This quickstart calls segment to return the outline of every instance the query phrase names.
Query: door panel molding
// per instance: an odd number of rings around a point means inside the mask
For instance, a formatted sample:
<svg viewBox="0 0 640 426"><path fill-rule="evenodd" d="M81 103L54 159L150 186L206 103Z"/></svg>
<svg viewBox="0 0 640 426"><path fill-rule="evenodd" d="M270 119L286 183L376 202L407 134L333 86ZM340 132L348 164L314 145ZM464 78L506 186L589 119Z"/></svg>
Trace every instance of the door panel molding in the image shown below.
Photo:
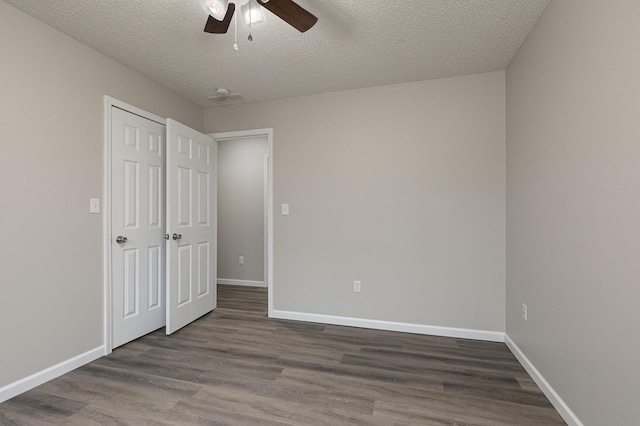
<svg viewBox="0 0 640 426"><path fill-rule="evenodd" d="M171 236L167 246L166 266L167 287L166 298L166 333L170 334L216 308L217 224L217 146L214 139L179 123L169 118L167 122L166 166L167 232Z"/></svg>
<svg viewBox="0 0 640 426"><path fill-rule="evenodd" d="M162 146L165 142L166 126L112 106L111 123L111 161L112 191L110 195L111 208L112 290L112 348L122 345L165 326L164 310L150 308L151 289L159 284L153 282L153 270L150 277L150 248L158 248L159 260L164 264L165 250L165 239L164 224L154 219L164 216L164 194L157 191L164 176L165 158L157 153L163 151ZM157 277L160 285L164 289L165 275L162 269ZM164 306L165 291L160 294L159 303ZM118 242L115 236L122 236L123 242Z"/></svg>
<svg viewBox="0 0 640 426"><path fill-rule="evenodd" d="M103 315L104 319L103 323L104 355L111 353L113 348L112 335L112 278L111 274L112 266L112 247L111 240L112 230L111 223L112 219L111 214L112 202L111 204L112 180L111 170L112 168L112 145L111 141L112 137L111 131L112 113L112 108L117 108L166 126L166 120L163 118L116 99L109 96L104 96L104 149L103 156L104 160L103 167L104 172L103 189L103 282L103 296L104 304Z"/></svg>

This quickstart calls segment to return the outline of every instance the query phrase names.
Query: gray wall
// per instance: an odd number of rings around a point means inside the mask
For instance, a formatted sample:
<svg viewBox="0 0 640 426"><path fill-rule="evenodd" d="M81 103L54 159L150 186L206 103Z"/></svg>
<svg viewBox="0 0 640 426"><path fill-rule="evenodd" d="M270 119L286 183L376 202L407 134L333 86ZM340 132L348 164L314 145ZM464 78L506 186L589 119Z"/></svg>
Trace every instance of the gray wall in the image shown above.
<svg viewBox="0 0 640 426"><path fill-rule="evenodd" d="M0 215L3 225L0 250L0 387L95 348L103 345L103 250L102 243L103 215L89 215L89 199L103 197L103 95L109 95L159 115L173 118L197 129L202 130L202 109L106 57L0 1L0 110L2 138L0 145Z"/></svg>
<svg viewBox="0 0 640 426"><path fill-rule="evenodd" d="M266 138L242 138L244 139L225 140L218 142L218 278L264 282L264 154L268 153L268 143ZM239 256L244 256L244 265L239 265Z"/></svg>
<svg viewBox="0 0 640 426"><path fill-rule="evenodd" d="M512 62L507 75L507 332L585 425L636 425L640 416L640 343L638 339L640 288L640 196L640 52L638 48L640 1L594 1L564 0L551 2ZM522 321L520 311L522 301L528 304L528 322Z"/></svg>
<svg viewBox="0 0 640 426"><path fill-rule="evenodd" d="M280 310L504 332L505 270L505 148L504 71L476 75L258 103L208 108L205 112L205 132L216 132L272 127L274 131L274 309ZM280 204L290 203L291 216L280 216ZM353 280L362 280L362 294L353 293Z"/></svg>

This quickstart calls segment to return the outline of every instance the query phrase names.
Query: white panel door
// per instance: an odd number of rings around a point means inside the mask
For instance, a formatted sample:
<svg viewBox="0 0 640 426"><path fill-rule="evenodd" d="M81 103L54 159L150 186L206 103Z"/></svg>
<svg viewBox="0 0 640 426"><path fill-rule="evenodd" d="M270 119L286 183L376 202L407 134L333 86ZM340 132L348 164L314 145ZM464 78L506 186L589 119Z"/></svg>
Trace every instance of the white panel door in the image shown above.
<svg viewBox="0 0 640 426"><path fill-rule="evenodd" d="M112 154L112 286L112 306L113 344L114 348L149 333L165 325L165 230L165 199L164 195L165 169L165 129L163 125L112 106L111 138Z"/></svg>
<svg viewBox="0 0 640 426"><path fill-rule="evenodd" d="M216 308L217 250L217 187L216 180L217 146L213 139L170 119L167 122L167 231L170 236L167 246L167 287L166 332L170 334Z"/></svg>

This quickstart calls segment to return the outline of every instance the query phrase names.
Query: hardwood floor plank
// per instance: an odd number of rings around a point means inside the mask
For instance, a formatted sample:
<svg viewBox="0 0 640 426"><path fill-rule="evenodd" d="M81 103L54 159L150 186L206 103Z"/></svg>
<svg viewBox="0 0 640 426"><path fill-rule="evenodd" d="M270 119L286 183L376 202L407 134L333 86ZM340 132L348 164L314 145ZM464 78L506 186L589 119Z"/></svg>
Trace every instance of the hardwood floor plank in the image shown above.
<svg viewBox="0 0 640 426"><path fill-rule="evenodd" d="M174 420L169 420L158 415L161 411L148 411L142 410L138 407L124 404L111 404L107 405L99 404L92 404L75 413L67 419L63 424L66 426L127 426L132 425L155 426L176 426L186 424Z"/></svg>
<svg viewBox="0 0 640 426"><path fill-rule="evenodd" d="M305 410L312 409L320 409L344 415L351 413L371 416L373 412L374 399L350 394L344 391L332 391L312 389L305 386L292 384L288 386L280 382L268 382L264 381L241 389L232 389L227 386L207 387L202 389L199 395L210 398L215 395L217 400L222 397L228 401L232 401L236 404L249 404L254 405L259 402L264 406L263 410L268 411L270 406L295 406L300 413L300 407L305 407Z"/></svg>
<svg viewBox="0 0 640 426"><path fill-rule="evenodd" d="M163 413L166 418L173 419L179 424L200 425L209 425L232 426L236 425L251 426L289 426L295 423L274 420L265 416L257 416L248 414L244 412L230 411L218 408L213 410L207 405L190 400L179 403Z"/></svg>
<svg viewBox="0 0 640 426"><path fill-rule="evenodd" d="M326 392L344 392L348 390L351 394L373 399L386 398L392 398L420 403L433 392L443 392L444 386L439 382L415 386L403 383L383 382L370 377L358 378L353 376L339 375L323 372L315 372L291 368L286 368L276 382L293 386L304 386L310 389Z"/></svg>
<svg viewBox="0 0 640 426"><path fill-rule="evenodd" d="M11 419L11 413L16 414L14 421L19 423L17 419L24 416L28 416L29 420L35 423L40 422L47 425L47 422L56 422L61 423L72 414L85 407L87 403L70 399L66 397L52 394L39 389L35 389L31 391L18 396L2 404L2 412L6 412L5 416Z"/></svg>
<svg viewBox="0 0 640 426"><path fill-rule="evenodd" d="M511 404L500 401L491 401L469 397L452 397L448 395L434 392L430 397L424 400L422 404L409 404L403 401L398 401L383 399L376 401L373 417L385 420L388 424L435 425L445 424L449 425L482 426L536 426L561 425L565 424L558 414L552 410Z"/></svg>
<svg viewBox="0 0 640 426"><path fill-rule="evenodd" d="M161 329L114 350L111 354L31 390L0 405L0 425L7 425L249 425L272 426L295 425L471 425L485 426L528 425L560 425L565 424L533 381L504 344L311 323L267 319L267 289L219 285L217 309L170 336Z"/></svg>

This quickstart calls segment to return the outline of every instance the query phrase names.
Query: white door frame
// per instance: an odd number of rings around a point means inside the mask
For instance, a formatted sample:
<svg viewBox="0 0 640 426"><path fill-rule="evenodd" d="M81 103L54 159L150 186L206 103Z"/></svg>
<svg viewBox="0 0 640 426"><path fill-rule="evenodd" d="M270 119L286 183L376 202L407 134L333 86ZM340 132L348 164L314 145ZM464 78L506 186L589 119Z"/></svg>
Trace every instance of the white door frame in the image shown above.
<svg viewBox="0 0 640 426"><path fill-rule="evenodd" d="M108 96L104 96L104 162L103 201L102 205L103 219L103 276L104 288L103 292L104 304L104 328L103 326L105 355L111 353L113 348L112 335L112 279L111 272L112 264L111 260L112 252L111 238L112 234L111 223L111 197L112 193L111 180L111 170L112 164L111 151L112 147L111 142L111 116L112 106L121 109L163 125L167 124L165 119L123 102Z"/></svg>
<svg viewBox="0 0 640 426"><path fill-rule="evenodd" d="M252 130L229 132L208 134L217 142L228 140L261 137L266 137L268 144L268 159L266 160L267 168L267 197L266 220L267 225L266 232L266 250L265 254L267 258L266 265L267 270L264 278L266 282L268 290L268 316L272 318L273 308L273 128L265 128Z"/></svg>

